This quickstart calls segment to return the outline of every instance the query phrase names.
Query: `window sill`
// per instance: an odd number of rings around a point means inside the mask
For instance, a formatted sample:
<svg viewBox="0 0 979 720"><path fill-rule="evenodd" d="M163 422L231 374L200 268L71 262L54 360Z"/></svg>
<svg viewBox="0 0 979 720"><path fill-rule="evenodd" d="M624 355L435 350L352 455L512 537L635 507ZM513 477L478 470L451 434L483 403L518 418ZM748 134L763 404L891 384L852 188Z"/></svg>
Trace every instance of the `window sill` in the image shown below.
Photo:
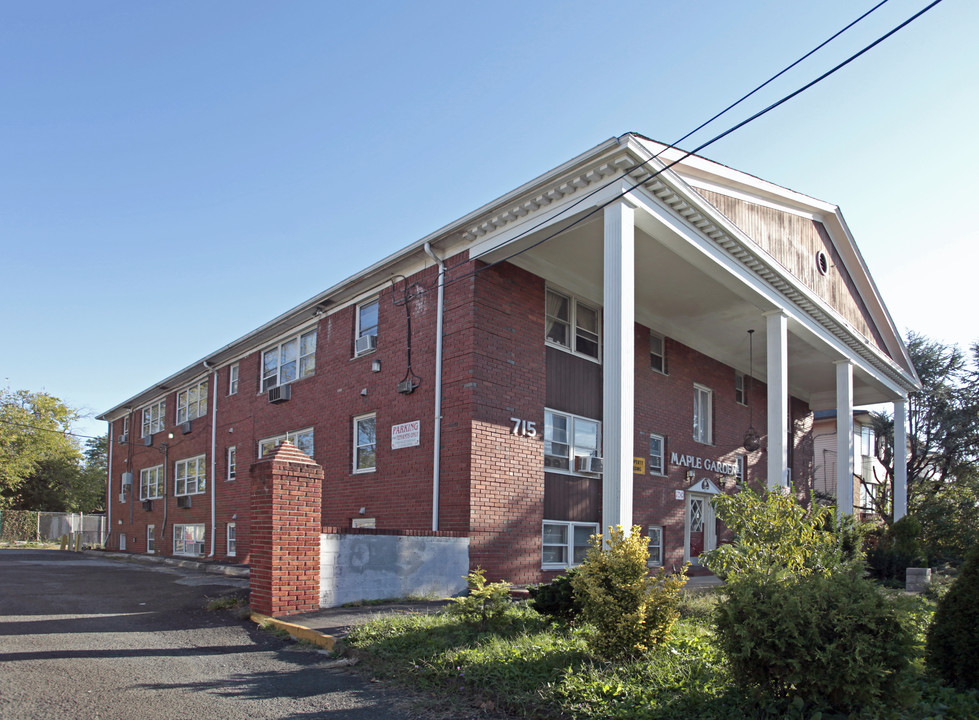
<svg viewBox="0 0 979 720"><path fill-rule="evenodd" d="M364 474L369 474L376 473L376 467L372 468L358 469L352 470L351 474L357 475Z"/></svg>

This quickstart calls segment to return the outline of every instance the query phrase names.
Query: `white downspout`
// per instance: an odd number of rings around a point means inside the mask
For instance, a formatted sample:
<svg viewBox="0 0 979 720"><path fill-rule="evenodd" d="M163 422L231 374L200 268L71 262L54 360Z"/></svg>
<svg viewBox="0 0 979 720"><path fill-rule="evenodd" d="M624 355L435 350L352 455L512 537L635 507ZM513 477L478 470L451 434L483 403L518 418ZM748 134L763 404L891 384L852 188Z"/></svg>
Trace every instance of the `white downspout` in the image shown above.
<svg viewBox="0 0 979 720"><path fill-rule="evenodd" d="M215 552L216 522L216 431L217 412L218 380L217 369L210 366L207 361L203 361L205 368L213 372L212 386L210 391L212 408L211 431L210 473L211 481L211 518L210 551L208 557L214 558Z"/></svg>
<svg viewBox="0 0 979 720"><path fill-rule="evenodd" d="M435 405L434 428L433 479L432 530L437 532L439 528L440 463L442 411L442 371L444 292L444 276L445 268L444 263L433 251L430 243L426 242L423 249L438 265L438 281L435 372Z"/></svg>
<svg viewBox="0 0 979 720"><path fill-rule="evenodd" d="M106 501L107 527L102 533L101 543L104 548L107 541L109 532L111 532L112 508L113 501L111 480L112 476L113 442L113 422L108 420L107 447L108 445L107 464L107 486Z"/></svg>

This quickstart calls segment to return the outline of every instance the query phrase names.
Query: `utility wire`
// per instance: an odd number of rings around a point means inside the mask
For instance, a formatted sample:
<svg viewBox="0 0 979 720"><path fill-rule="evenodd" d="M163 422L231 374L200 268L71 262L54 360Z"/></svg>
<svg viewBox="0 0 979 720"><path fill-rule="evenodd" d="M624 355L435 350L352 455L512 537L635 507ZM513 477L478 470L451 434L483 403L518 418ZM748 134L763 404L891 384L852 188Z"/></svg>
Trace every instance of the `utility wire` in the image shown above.
<svg viewBox="0 0 979 720"><path fill-rule="evenodd" d="M677 146L724 115L760 91L780 77L807 59L888 2L890 0L883 0L805 54L701 124L629 171L634 172L655 160L668 150ZM606 189L621 178L616 177L579 198L574 202L564 208L552 218L542 220L519 234L510 241L515 241L531 233L543 225L556 219L596 194ZM481 257L484 253L446 268L446 272Z"/></svg>
<svg viewBox="0 0 979 720"><path fill-rule="evenodd" d="M444 280L446 286L475 276L482 272L514 258L568 231L647 182L699 152L799 95L829 77L905 27L943 1L935 0L921 10L859 51L808 83L758 112L693 149L685 152L677 159L637 182L566 226L557 230L525 248L455 278ZM564 209L562 213L618 180L617 178ZM825 42L765 83L766 84L806 58L825 44ZM655 155L628 171L634 172L673 146L668 146ZM488 251L453 266L450 270L480 258L493 250ZM831 40L881 5L880 3L827 41ZM544 221L513 238L510 242L521 238L541 225ZM707 121L702 127L710 123L714 119ZM729 107L737 105L740 100ZM554 221L551 217L547 222ZM750 96L754 91L741 100Z"/></svg>
<svg viewBox="0 0 979 720"><path fill-rule="evenodd" d="M0 423L8 425L21 427L39 431L55 433L61 435L89 439L101 439L101 436L90 436L78 433L70 432L66 430L60 430L35 426L6 420L0 420Z"/></svg>

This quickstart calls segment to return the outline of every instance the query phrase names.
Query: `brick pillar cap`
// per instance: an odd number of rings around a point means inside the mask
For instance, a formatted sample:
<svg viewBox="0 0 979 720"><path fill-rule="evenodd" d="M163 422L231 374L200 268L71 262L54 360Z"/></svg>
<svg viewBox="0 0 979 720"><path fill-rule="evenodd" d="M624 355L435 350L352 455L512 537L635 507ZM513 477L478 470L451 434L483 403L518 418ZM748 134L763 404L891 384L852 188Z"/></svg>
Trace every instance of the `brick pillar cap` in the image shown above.
<svg viewBox="0 0 979 720"><path fill-rule="evenodd" d="M269 455L262 458L259 461L298 463L302 464L317 465L315 461L296 447L291 441L285 440L272 451Z"/></svg>

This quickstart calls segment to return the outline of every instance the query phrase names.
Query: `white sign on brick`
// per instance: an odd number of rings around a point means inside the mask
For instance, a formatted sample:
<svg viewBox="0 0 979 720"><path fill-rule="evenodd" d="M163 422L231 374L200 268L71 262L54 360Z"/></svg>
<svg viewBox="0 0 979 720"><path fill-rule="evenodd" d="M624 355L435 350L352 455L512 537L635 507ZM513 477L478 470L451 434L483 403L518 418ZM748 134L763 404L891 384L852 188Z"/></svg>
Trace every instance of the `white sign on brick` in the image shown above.
<svg viewBox="0 0 979 720"><path fill-rule="evenodd" d="M391 448L396 449L417 446L420 444L420 421L414 421L393 425L391 431Z"/></svg>

